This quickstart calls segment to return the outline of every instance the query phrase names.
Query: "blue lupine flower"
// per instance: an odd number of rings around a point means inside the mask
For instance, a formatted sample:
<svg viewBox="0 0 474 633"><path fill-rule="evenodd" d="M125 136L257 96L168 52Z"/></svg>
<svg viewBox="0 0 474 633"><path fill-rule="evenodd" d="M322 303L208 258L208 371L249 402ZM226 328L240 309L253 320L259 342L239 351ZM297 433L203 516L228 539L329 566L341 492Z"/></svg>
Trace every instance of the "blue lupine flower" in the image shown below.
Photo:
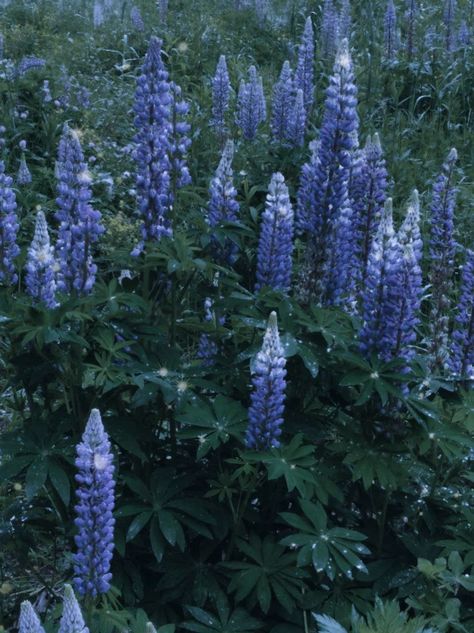
<svg viewBox="0 0 474 633"><path fill-rule="evenodd" d="M445 0L443 15L443 19L445 28L445 40L446 50L449 52L453 52L457 46L456 37L455 22L456 16L457 4L456 0Z"/></svg>
<svg viewBox="0 0 474 633"><path fill-rule="evenodd" d="M77 494L78 502L75 508L77 517L74 522L78 530L75 540L77 551L74 555L74 580L75 588L81 596L96 596L109 591L111 578L110 567L114 546L114 520L113 516L114 502L114 469L109 438L103 426L100 413L97 409L93 409L88 420L81 442L77 445L77 457L75 463L78 470L76 477L78 484Z"/></svg>
<svg viewBox="0 0 474 633"><path fill-rule="evenodd" d="M232 163L234 152L234 143L229 139L224 148L219 165L211 182L209 190L210 198L208 208L208 222L211 227L218 227L225 222L237 222L239 213L239 205L236 199L237 193L233 181L233 174ZM213 246L217 259L223 262L232 263L235 261L237 250L237 245L226 239L222 245L217 238L213 238Z"/></svg>
<svg viewBox="0 0 474 633"><path fill-rule="evenodd" d="M466 378L472 381L474 378L474 251L468 250L466 254L466 260L462 270L462 277L460 293L451 344L451 352L448 363L449 368L454 375L462 378Z"/></svg>
<svg viewBox="0 0 474 633"><path fill-rule="evenodd" d="M105 20L104 7L101 0L94 0L93 11L93 24L96 29L102 26Z"/></svg>
<svg viewBox="0 0 474 633"><path fill-rule="evenodd" d="M297 194L296 221L296 230L299 235L310 230L310 219L315 208L318 192L314 174L319 172L320 168L320 158L319 154L320 146L320 142L316 140L309 143L309 148L311 152L311 157L309 161L303 165L300 177L300 185Z"/></svg>
<svg viewBox="0 0 474 633"><path fill-rule="evenodd" d="M302 147L304 143L306 125L307 113L304 102L304 97L302 89L298 89L294 98L292 113L290 123L288 139L294 147Z"/></svg>
<svg viewBox="0 0 474 633"><path fill-rule="evenodd" d="M38 211L36 221L34 237L28 250L27 260L25 268L26 272L25 283L28 294L40 303L51 309L57 307L58 304L55 297L56 288L55 273L55 265L54 250L50 243L47 224L45 216L42 211Z"/></svg>
<svg viewBox="0 0 474 633"><path fill-rule="evenodd" d="M26 159L24 154L22 154L19 169L17 174L16 181L19 185L26 185L32 183L32 176L27 164Z"/></svg>
<svg viewBox="0 0 474 633"><path fill-rule="evenodd" d="M431 344L431 352L433 356L433 367L442 368L448 351L448 342L450 298L452 293L456 245L454 238L454 216L457 190L455 184L455 168L457 160L457 151L453 148L450 152L433 186L433 194L430 218L431 229L429 249L430 267L431 300L430 327L432 339Z"/></svg>
<svg viewBox="0 0 474 633"><path fill-rule="evenodd" d="M145 28L145 27L142 16L140 10L137 6L133 6L130 12L130 17L133 27L138 31L143 32Z"/></svg>
<svg viewBox="0 0 474 633"><path fill-rule="evenodd" d="M252 378L254 390L251 396L251 404L249 410L249 422L246 434L245 441L248 448L262 450L280 446L280 437L282 430L286 383L285 357L279 336L276 313L272 311L270 315L261 350L257 355L255 365L255 372Z"/></svg>
<svg viewBox="0 0 474 633"><path fill-rule="evenodd" d="M86 627L82 613L72 587L68 584L66 584L64 589L63 610L59 626L58 633L89 633L89 629Z"/></svg>
<svg viewBox="0 0 474 633"><path fill-rule="evenodd" d="M25 601L21 603L20 614L18 626L18 633L45 633L44 629L41 624L40 620L33 607L29 601Z"/></svg>
<svg viewBox="0 0 474 633"><path fill-rule="evenodd" d="M339 41L340 37L339 32L339 15L334 5L333 0L325 0L323 10L320 35L321 47L321 55L326 59L331 59L336 52L339 45Z"/></svg>
<svg viewBox="0 0 474 633"><path fill-rule="evenodd" d="M159 15L160 19L163 23L166 23L168 15L168 0L156 0Z"/></svg>
<svg viewBox="0 0 474 633"><path fill-rule="evenodd" d="M255 0L255 8L259 25L263 26L267 17L269 9L269 0Z"/></svg>
<svg viewBox="0 0 474 633"><path fill-rule="evenodd" d="M420 263L422 258L423 244L421 236L420 219L420 208L418 191L415 189L412 193L408 206L406 215L398 233L398 240L402 246L409 243L412 245L414 255L418 263Z"/></svg>
<svg viewBox="0 0 474 633"><path fill-rule="evenodd" d="M137 199L140 213L143 219L141 231L143 242L151 240L159 240L164 236L172 236L172 227L169 215L172 198L170 188L171 177L170 144L170 137L172 130L171 112L173 97L167 71L161 58L161 40L152 37L137 85L134 105L136 134L135 141L137 145L135 156L137 167ZM143 247L143 243L140 247L134 251L135 255Z"/></svg>
<svg viewBox="0 0 474 633"><path fill-rule="evenodd" d="M231 88L225 55L221 55L217 66L215 75L212 81L212 115L211 124L219 135L223 137L226 129L225 122L225 116L229 106Z"/></svg>
<svg viewBox="0 0 474 633"><path fill-rule="evenodd" d="M17 67L17 75L21 77L25 76L29 71L42 68L46 65L46 61L44 59L33 56L29 56L21 59Z"/></svg>
<svg viewBox="0 0 474 633"><path fill-rule="evenodd" d="M191 127L186 118L189 112L189 104L181 98L181 88L173 82L170 83L172 96L171 109L171 120L170 147L169 151L174 185L173 189L179 189L191 183L191 178L186 158L191 142L189 135Z"/></svg>
<svg viewBox="0 0 474 633"><path fill-rule="evenodd" d="M78 135L65 125L60 142L57 165L57 186L58 196L56 200L58 209L55 215L60 224L56 246L56 252L59 264L58 283L58 290L68 293L75 291L80 294L88 294L92 289L95 282L97 267L92 258L92 247L98 240L104 229L101 223L101 213L93 208L90 202L92 196L91 187L91 176L86 165Z"/></svg>
<svg viewBox="0 0 474 633"><path fill-rule="evenodd" d="M20 250L17 244L17 235L19 227L16 211L17 206L16 199L12 186L12 178L5 174L5 169L4 162L0 160L0 283L8 285L12 285L16 283L18 279L14 259L19 255Z"/></svg>
<svg viewBox="0 0 474 633"><path fill-rule="evenodd" d="M294 106L294 84L292 76L292 71L289 62L285 60L278 80L275 84L273 91L272 106L271 127L273 138L280 141L288 140L292 113Z"/></svg>
<svg viewBox="0 0 474 633"><path fill-rule="evenodd" d="M78 86L76 93L76 99L77 105L81 108L85 110L89 108L91 104L90 100L91 94L89 90L84 86Z"/></svg>
<svg viewBox="0 0 474 633"><path fill-rule="evenodd" d="M257 257L256 292L265 286L288 293L291 283L293 241L293 230L294 214L284 177L281 173L275 173L272 177L269 187L265 208L262 219Z"/></svg>
<svg viewBox="0 0 474 633"><path fill-rule="evenodd" d="M342 0L342 4L341 9L339 16L339 35L341 39L345 38L349 40L350 39L352 22L351 9L350 0Z"/></svg>
<svg viewBox="0 0 474 633"><path fill-rule="evenodd" d="M397 20L396 8L393 0L388 0L387 3L384 19L384 57L386 61L390 62L395 61L398 47Z"/></svg>
<svg viewBox="0 0 474 633"><path fill-rule="evenodd" d="M0 61L3 60L4 54L4 37L2 33L0 33Z"/></svg>
<svg viewBox="0 0 474 633"><path fill-rule="evenodd" d="M311 17L307 17L301 43L298 50L298 58L297 67L295 73L295 88L303 91L305 109L307 118L310 116L314 100L314 35Z"/></svg>
<svg viewBox="0 0 474 633"><path fill-rule="evenodd" d="M459 48L468 47L471 45L471 41L472 39L471 34L471 30L467 24L466 20L461 20L458 30L457 35L457 42Z"/></svg>
<svg viewBox="0 0 474 633"><path fill-rule="evenodd" d="M248 71L249 79L248 83L242 80L240 85L237 102L237 108L236 123L241 128L244 138L251 141L255 138L259 124L266 120L266 110L265 99L263 91L262 78L258 76L255 66L251 65Z"/></svg>
<svg viewBox="0 0 474 633"><path fill-rule="evenodd" d="M199 340L197 354L197 358L202 361L203 366L210 367L214 365L216 356L218 352L218 344L212 339L210 335L206 333L202 333ZM213 305L212 299L208 297L204 301L205 321L210 323L216 319L212 309Z"/></svg>
<svg viewBox="0 0 474 633"><path fill-rule="evenodd" d="M411 60L416 50L416 44L415 40L418 14L419 14L419 10L417 0L406 0L406 9L405 13L406 25L406 48L408 60Z"/></svg>
<svg viewBox="0 0 474 633"><path fill-rule="evenodd" d="M307 262L303 270L300 286L300 297L313 298L325 305L340 303L344 294L349 294L355 247L351 225L354 215L350 207L349 189L353 155L358 143L357 89L354 82L354 74L347 40L343 40L337 55L326 96L322 126L320 131L318 156L314 163L314 172L310 175L313 181L310 186L305 182L306 193L299 197L299 225L306 224L309 235L309 246L307 250ZM310 204L313 199L317 204L304 210L300 206L305 201Z"/></svg>

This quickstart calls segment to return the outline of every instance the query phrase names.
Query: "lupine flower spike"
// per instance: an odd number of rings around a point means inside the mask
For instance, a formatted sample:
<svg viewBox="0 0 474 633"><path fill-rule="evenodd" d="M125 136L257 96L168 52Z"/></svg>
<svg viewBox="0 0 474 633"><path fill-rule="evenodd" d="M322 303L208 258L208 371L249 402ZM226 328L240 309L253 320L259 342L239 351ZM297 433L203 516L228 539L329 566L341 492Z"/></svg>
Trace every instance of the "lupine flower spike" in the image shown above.
<svg viewBox="0 0 474 633"><path fill-rule="evenodd" d="M395 4L393 0L388 0L384 18L384 58L386 62L391 62L395 61L398 47L397 20Z"/></svg>
<svg viewBox="0 0 474 633"><path fill-rule="evenodd" d="M156 629L152 623L150 622L148 622L146 626L146 633L157 633Z"/></svg>
<svg viewBox="0 0 474 633"><path fill-rule="evenodd" d="M133 6L130 12L130 16L132 24L135 30L142 32L144 31L145 27L140 10L137 6Z"/></svg>
<svg viewBox="0 0 474 633"><path fill-rule="evenodd" d="M455 25L456 17L457 4L456 0L445 0L443 15L443 19L445 27L445 41L446 49L449 53L455 51L457 46Z"/></svg>
<svg viewBox="0 0 474 633"><path fill-rule="evenodd" d="M211 124L219 135L223 137L225 133L225 116L229 106L230 93L231 89L225 55L221 55L217 66L215 75L212 81L212 115Z"/></svg>
<svg viewBox="0 0 474 633"><path fill-rule="evenodd" d="M144 242L160 240L163 236L172 236L172 228L169 215L171 203L170 178L171 164L169 156L170 148L170 136L172 132L171 113L172 93L167 71L161 58L161 40L152 37L137 85L134 105L136 134L135 139L137 146L135 157L137 165L137 202L143 221L141 230L142 242L133 252L136 256L143 248Z"/></svg>
<svg viewBox="0 0 474 633"><path fill-rule="evenodd" d="M474 251L468 250L466 256L466 260L462 272L462 278L460 294L452 337L453 341L451 353L448 364L451 371L455 376L470 380L474 380Z"/></svg>
<svg viewBox="0 0 474 633"><path fill-rule="evenodd" d="M266 201L266 207L263 214L257 258L256 289L257 291L266 286L285 292L289 291L291 283L293 240L293 227L294 215L287 188L283 175L276 172L272 177Z"/></svg>
<svg viewBox="0 0 474 633"><path fill-rule="evenodd" d="M34 238L28 250L26 269L25 283L28 294L38 302L43 304L48 308L54 309L58 304L55 297L56 288L55 273L56 265L54 255L54 250L50 243L48 228L44 213L42 211L38 211L36 222Z"/></svg>
<svg viewBox="0 0 474 633"><path fill-rule="evenodd" d="M417 22L418 12L418 7L417 0L406 0L406 9L405 13L406 25L406 48L408 60L411 61L416 49L416 42L415 42Z"/></svg>
<svg viewBox="0 0 474 633"><path fill-rule="evenodd" d="M56 249L59 267L58 282L58 290L67 293L75 291L79 294L87 294L93 289L98 266L93 262L92 247L104 231L101 221L101 213L93 208L90 201L92 196L91 187L92 178L85 162L78 134L65 125L60 142L57 162L58 192L57 202L58 210L55 215L60 224Z"/></svg>
<svg viewBox="0 0 474 633"><path fill-rule="evenodd" d="M89 629L86 627L82 613L72 587L66 583L64 592L62 617L60 621L58 633L89 633Z"/></svg>
<svg viewBox="0 0 474 633"><path fill-rule="evenodd" d="M190 125L187 120L187 116L189 112L189 104L181 98L181 88L173 82L170 83L172 96L171 107L171 119L170 148L169 148L172 173L173 190L179 189L191 183L191 178L187 162L187 153L191 144L191 140L189 137Z"/></svg>
<svg viewBox="0 0 474 633"><path fill-rule="evenodd" d="M350 39L352 22L351 9L350 0L342 0L342 4L341 9L339 16L339 34L341 38L345 38Z"/></svg>
<svg viewBox="0 0 474 633"><path fill-rule="evenodd" d="M74 582L77 592L82 596L96 596L109 591L111 578L110 567L114 546L114 520L113 516L114 502L114 469L109 438L103 426L99 410L93 409L81 440L77 447L77 457L75 463L78 470L76 477L78 484L77 494L78 502L75 508L77 517L75 521L78 532L75 538L77 551L74 555Z"/></svg>
<svg viewBox="0 0 474 633"><path fill-rule="evenodd" d="M339 43L339 15L334 5L333 0L325 0L323 8L323 12L321 24L320 40L321 44L321 54L323 58L327 60L331 59L337 50Z"/></svg>
<svg viewBox="0 0 474 633"><path fill-rule="evenodd" d="M311 113L314 100L314 54L315 50L314 43L314 35L311 17L307 17L301 43L298 52L298 61L295 73L295 88L303 90L303 99L307 119Z"/></svg>
<svg viewBox="0 0 474 633"><path fill-rule="evenodd" d="M32 183L32 176L27 164L24 154L22 154L16 180L19 185L26 185Z"/></svg>
<svg viewBox="0 0 474 633"><path fill-rule="evenodd" d="M284 351L279 336L276 313L272 311L270 315L261 350L256 356L255 371L252 380L254 390L251 396L251 404L249 410L249 422L246 434L245 441L248 448L260 450L267 450L271 448L280 446L280 437L282 430L286 383L286 375Z"/></svg>
<svg viewBox="0 0 474 633"><path fill-rule="evenodd" d="M454 264L456 245L454 238L454 215L456 202L455 169L457 158L457 151L453 148L450 152L433 186L433 196L431 208L431 229L429 249L430 265L431 305L430 321L432 365L434 369L442 369L448 353L449 313L453 286Z"/></svg>
<svg viewBox="0 0 474 633"><path fill-rule="evenodd" d="M248 74L249 78L248 82L242 81L240 85L237 103L237 108L236 123L241 128L243 136L247 140L254 140L257 133L258 126L266 119L266 108L265 99L263 91L262 78L258 76L255 66L251 65L249 69Z"/></svg>
<svg viewBox="0 0 474 633"><path fill-rule="evenodd" d="M44 629L41 624L40 620L33 607L29 601L25 601L21 603L20 614L18 626L18 633L45 633Z"/></svg>
<svg viewBox="0 0 474 633"><path fill-rule="evenodd" d="M210 367L214 364L218 349L216 342L206 333L202 333L200 337L197 354L197 358L202 361L203 366ZM215 318L212 308L213 304L212 300L208 297L204 301L205 319L206 322L211 323Z"/></svg>
<svg viewBox="0 0 474 633"><path fill-rule="evenodd" d="M291 120L291 123L289 131L289 140L294 147L302 147L304 143L306 124L307 117L305 108L303 91L298 88L294 101Z"/></svg>
<svg viewBox="0 0 474 633"><path fill-rule="evenodd" d="M273 138L281 142L288 140L290 133L292 112L294 105L294 84L292 76L292 72L289 61L285 61L282 68L279 78L273 89L272 106L271 127Z"/></svg>
<svg viewBox="0 0 474 633"><path fill-rule="evenodd" d="M16 283L18 279L14 259L19 255L20 250L17 244L17 235L19 227L16 211L17 206L16 199L12 186L13 183L12 178L5 174L5 169L4 162L0 160L0 283L8 285L12 285Z"/></svg>

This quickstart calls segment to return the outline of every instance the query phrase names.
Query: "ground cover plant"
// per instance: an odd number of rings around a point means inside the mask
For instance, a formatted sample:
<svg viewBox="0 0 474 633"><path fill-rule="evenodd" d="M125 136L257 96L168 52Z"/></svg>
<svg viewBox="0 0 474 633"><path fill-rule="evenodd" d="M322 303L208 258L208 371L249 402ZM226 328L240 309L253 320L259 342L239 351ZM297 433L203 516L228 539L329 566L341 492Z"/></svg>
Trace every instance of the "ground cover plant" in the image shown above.
<svg viewBox="0 0 474 633"><path fill-rule="evenodd" d="M458 0L420 1L155 0L81 2L17 0L2 3L0 21L0 626L21 633L182 633L249 633L445 633L474 631L473 379L474 375L473 127L474 3Z"/></svg>

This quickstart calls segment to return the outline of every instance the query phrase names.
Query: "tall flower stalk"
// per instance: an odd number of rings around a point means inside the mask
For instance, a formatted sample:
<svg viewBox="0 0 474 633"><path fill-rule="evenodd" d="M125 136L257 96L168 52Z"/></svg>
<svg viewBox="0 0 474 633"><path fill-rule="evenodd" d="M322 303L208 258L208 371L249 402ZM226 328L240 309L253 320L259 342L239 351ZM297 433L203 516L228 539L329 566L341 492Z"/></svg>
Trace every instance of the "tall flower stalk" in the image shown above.
<svg viewBox="0 0 474 633"><path fill-rule="evenodd" d="M295 85L296 89L301 89L303 93L303 100L307 119L310 116L314 101L314 58L315 52L314 39L314 35L311 17L307 17L301 43L298 50L298 60L295 75Z"/></svg>
<svg viewBox="0 0 474 633"><path fill-rule="evenodd" d="M271 125L272 134L274 139L282 142L288 139L294 102L294 83L292 75L292 70L288 60L284 62L278 81L275 84L273 90L272 104Z"/></svg>
<svg viewBox="0 0 474 633"><path fill-rule="evenodd" d="M249 69L248 74L248 82L242 81L240 85L237 102L237 108L236 123L240 128L245 139L250 141L255 139L259 125L266 120L266 104L263 89L262 79L257 73L256 67L252 65Z"/></svg>
<svg viewBox="0 0 474 633"><path fill-rule="evenodd" d="M468 250L466 254L466 260L462 272L462 277L459 300L455 320L454 329L452 335L452 345L448 363L449 368L454 375L471 381L474 380L474 251Z"/></svg>
<svg viewBox="0 0 474 633"><path fill-rule="evenodd" d="M25 601L21 603L20 614L18 626L18 633L45 633L44 629L41 624L40 620L33 607L29 601Z"/></svg>
<svg viewBox="0 0 474 633"><path fill-rule="evenodd" d="M58 304L55 297L56 289L55 271L56 265L54 254L54 248L51 246L46 219L44 213L40 210L37 214L34 237L28 251L25 269L26 269L25 283L28 294L36 301L51 309L57 307Z"/></svg>
<svg viewBox="0 0 474 633"><path fill-rule="evenodd" d="M89 629L86 627L82 613L72 587L68 584L66 584L64 589L63 610L59 626L58 633L89 633Z"/></svg>
<svg viewBox="0 0 474 633"><path fill-rule="evenodd" d="M5 173L5 167L4 162L0 159L0 283L7 285L13 285L18 281L18 277L14 260L19 255L20 251L17 241L17 236L19 225L16 211L17 207L15 194L12 187L13 183L12 178Z"/></svg>
<svg viewBox="0 0 474 633"><path fill-rule="evenodd" d="M229 107L230 93L231 89L229 75L225 56L221 55L219 59L215 74L212 83L212 115L211 124L220 137L224 138L226 129L225 122L225 116Z"/></svg>
<svg viewBox="0 0 474 633"><path fill-rule="evenodd" d="M384 19L384 61L391 62L395 61L398 47L397 21L396 8L393 0L388 0L387 2Z"/></svg>

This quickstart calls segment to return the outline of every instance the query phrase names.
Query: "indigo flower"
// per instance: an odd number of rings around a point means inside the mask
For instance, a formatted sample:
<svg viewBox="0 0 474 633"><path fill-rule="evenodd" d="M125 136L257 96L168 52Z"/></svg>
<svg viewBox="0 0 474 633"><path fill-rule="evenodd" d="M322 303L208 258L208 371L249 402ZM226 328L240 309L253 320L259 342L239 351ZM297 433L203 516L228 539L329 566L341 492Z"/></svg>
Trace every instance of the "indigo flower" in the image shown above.
<svg viewBox="0 0 474 633"><path fill-rule="evenodd" d="M420 263L422 258L423 242L422 243L420 224L420 208L418 191L415 189L412 193L409 202L406 215L400 228L398 234L398 240L402 246L409 243L413 246L413 253L418 263Z"/></svg>
<svg viewBox="0 0 474 633"><path fill-rule="evenodd" d="M406 25L406 48L408 60L411 61L416 49L415 41L417 22L419 11L417 0L406 0L406 9L405 13Z"/></svg>
<svg viewBox="0 0 474 633"><path fill-rule="evenodd" d="M225 133L225 114L228 109L231 89L225 55L221 55L219 59L214 77L212 81L212 115L211 124L219 135L223 137Z"/></svg>
<svg viewBox="0 0 474 633"><path fill-rule="evenodd" d="M352 21L350 0L342 0L342 4L341 9L339 16L339 37L344 38L350 39Z"/></svg>
<svg viewBox="0 0 474 633"><path fill-rule="evenodd" d="M163 23L166 23L168 15L168 0L156 0L157 7L160 19Z"/></svg>
<svg viewBox="0 0 474 633"><path fill-rule="evenodd" d="M64 589L63 610L59 626L58 633L89 633L89 629L86 627L82 613L72 587L68 584L66 584Z"/></svg>
<svg viewBox="0 0 474 633"><path fill-rule="evenodd" d="M460 23L457 34L457 42L459 48L468 47L471 45L471 32L466 22L466 20L462 20Z"/></svg>
<svg viewBox="0 0 474 633"><path fill-rule="evenodd" d="M93 24L94 28L98 28L102 26L104 22L105 18L104 11L104 7L101 0L94 0L93 11Z"/></svg>
<svg viewBox="0 0 474 633"><path fill-rule="evenodd" d="M24 77L28 72L32 70L44 68L46 62L44 59L32 56L22 58L17 67L17 75L20 77Z"/></svg>
<svg viewBox="0 0 474 633"><path fill-rule="evenodd" d="M307 119L310 116L314 100L314 35L311 17L307 17L301 43L298 50L298 58L297 67L295 73L295 88L303 90L304 104Z"/></svg>
<svg viewBox="0 0 474 633"><path fill-rule="evenodd" d="M443 367L448 350L448 345L450 298L452 293L456 245L454 238L454 216L457 190L455 184L455 170L457 159L457 151L453 148L434 183L430 217L430 223L431 227L429 249L431 296L431 307L430 318L432 366L439 369Z"/></svg>
<svg viewBox="0 0 474 633"><path fill-rule="evenodd" d="M224 148L219 165L211 182L209 190L210 198L208 208L208 223L211 228L219 227L223 222L237 222L239 213L239 205L236 199L237 193L233 183L233 174L232 163L234 152L234 143L228 140ZM222 262L232 263L235 261L237 250L237 245L227 239L222 244L214 235L213 240L213 246L217 259Z"/></svg>
<svg viewBox="0 0 474 633"><path fill-rule="evenodd" d="M258 23L262 27L264 24L268 14L269 8L268 3L269 5L269 0L255 0L255 9L257 16Z"/></svg>
<svg viewBox="0 0 474 633"><path fill-rule="evenodd" d="M302 147L304 143L306 124L306 119L307 117L305 108L303 90L298 89L294 98L292 113L288 137L291 144L295 147Z"/></svg>
<svg viewBox="0 0 474 633"><path fill-rule="evenodd" d="M252 65L248 70L249 82L242 81L240 85L237 102L237 108L236 123L241 128L243 135L246 140L252 140L255 138L259 124L266 120L266 108L265 99L263 91L262 79L257 74L256 68Z"/></svg>
<svg viewBox="0 0 474 633"><path fill-rule="evenodd" d="M201 360L204 367L210 367L214 365L216 356L218 352L218 344L212 339L210 335L206 333L202 333L199 340L197 354L197 358ZM212 310L213 302L208 296L204 301L205 321L210 323L216 319Z"/></svg>
<svg viewBox="0 0 474 633"><path fill-rule="evenodd" d="M92 247L98 240L104 229L101 223L101 213L93 208L90 202L92 196L91 187L91 176L87 169L78 135L65 125L60 141L57 165L57 186L58 196L56 200L58 208L55 217L60 223L56 248L59 267L58 280L58 290L67 293L75 291L79 294L88 294L92 289L95 282L97 267L92 258Z"/></svg>
<svg viewBox="0 0 474 633"><path fill-rule="evenodd" d="M26 162L26 159L23 153L20 162L20 164L16 179L17 184L22 185L26 185L32 183L32 178L31 173Z"/></svg>
<svg viewBox="0 0 474 633"><path fill-rule="evenodd" d="M185 101L181 99L181 88L173 82L170 83L172 99L171 104L171 121L170 144L169 150L172 173L173 189L175 190L183 187L191 183L191 178L186 158L191 142L189 136L190 126L186 118L189 112L189 104Z"/></svg>
<svg viewBox="0 0 474 633"><path fill-rule="evenodd" d="M90 100L91 92L84 86L78 86L76 93L76 101L78 106L86 111L91 105Z"/></svg>
<svg viewBox="0 0 474 633"><path fill-rule="evenodd" d="M474 376L474 251L468 250L466 254L466 260L462 270L462 277L460 293L452 336L451 347L451 352L448 363L450 371L456 376L473 380Z"/></svg>
<svg viewBox="0 0 474 633"><path fill-rule="evenodd" d="M294 84L292 76L292 72L289 61L285 61L282 68L278 81L276 82L273 90L272 105L271 127L273 138L276 140L283 141L288 139L291 121L292 112L294 105Z"/></svg>
<svg viewBox="0 0 474 633"><path fill-rule="evenodd" d="M302 301L313 300L328 306L340 302L344 293L348 295L355 249L351 225L354 214L350 208L349 189L353 155L358 143L357 89L354 82L354 74L347 40L343 40L337 54L326 97L320 134L318 154L311 177L311 184L305 181L305 195L299 195L299 225L306 224L309 235L306 261L300 282L299 294ZM302 203L311 204L315 201L315 205L302 210ZM334 256L338 259L334 268Z"/></svg>
<svg viewBox="0 0 474 633"><path fill-rule="evenodd" d="M299 235L311 229L310 221L313 211L316 207L316 201L318 192L314 174L318 173L320 169L320 159L319 155L320 145L320 141L312 141L309 145L311 156L309 161L303 165L300 177L300 184L297 194L296 219L296 230Z"/></svg>
<svg viewBox="0 0 474 633"><path fill-rule="evenodd" d="M44 629L41 624L40 620L33 607L29 601L25 601L21 603L20 614L18 626L18 633L45 633Z"/></svg>
<svg viewBox="0 0 474 633"><path fill-rule="evenodd" d="M143 220L141 232L143 242L150 240L159 240L165 236L169 238L172 234L172 227L169 215L172 198L170 187L171 182L170 139L172 132L171 112L173 97L172 90L168 77L168 73L161 58L161 50L162 42L157 37L152 37L137 85L134 105L136 134L135 141L137 145L135 156L137 167L137 198L139 210Z"/></svg>
<svg viewBox="0 0 474 633"><path fill-rule="evenodd" d="M130 12L130 18L134 29L140 32L144 31L145 27L142 16L140 10L137 6L133 6Z"/></svg>
<svg viewBox="0 0 474 633"><path fill-rule="evenodd" d="M447 52L452 52L456 49L457 45L456 39L455 22L456 16L457 4L456 0L445 0L444 8L443 13L443 18L445 29L445 43Z"/></svg>
<svg viewBox="0 0 474 633"><path fill-rule="evenodd" d="M388 0L387 3L384 19L384 57L387 62L393 62L396 58L398 46L397 21L396 8L393 0Z"/></svg>
<svg viewBox="0 0 474 633"><path fill-rule="evenodd" d="M40 303L42 303L48 308L54 309L58 304L55 297L56 288L55 273L55 265L54 250L50 243L47 224L44 213L38 210L36 221L34 237L28 250L27 260L25 268L26 270L25 283L28 294Z"/></svg>
<svg viewBox="0 0 474 633"><path fill-rule="evenodd" d="M75 508L77 517L74 522L78 530L75 540L77 551L73 556L75 588L81 596L96 596L109 591L111 578L110 567L114 546L114 522L113 514L114 504L114 469L108 436L103 426L100 413L97 409L92 409L81 441L77 446L77 456L75 463L78 470L76 477L78 484L77 494L78 502Z"/></svg>
<svg viewBox="0 0 474 633"><path fill-rule="evenodd" d="M277 314L273 311L270 315L261 350L256 356L255 371L252 380L254 390L251 396L251 403L248 414L249 420L245 441L248 448L260 450L265 450L280 446L279 438L282 432L281 428L283 421L286 380L285 358L278 331Z"/></svg>
<svg viewBox="0 0 474 633"><path fill-rule="evenodd" d="M0 160L0 283L8 285L14 285L18 279L14 259L19 255L20 250L17 244L17 235L19 227L16 211L17 206L16 199L12 186L12 178L5 174L5 169L4 162Z"/></svg>
<svg viewBox="0 0 474 633"><path fill-rule="evenodd" d="M339 15L334 5L333 0L325 0L323 8L320 37L321 45L321 55L326 59L331 59L336 52L339 44Z"/></svg>
<svg viewBox="0 0 474 633"><path fill-rule="evenodd" d="M283 175L279 173L274 173L271 180L262 219L257 257L256 292L265 286L288 293L291 283L293 240L293 227L294 215L287 188Z"/></svg>

